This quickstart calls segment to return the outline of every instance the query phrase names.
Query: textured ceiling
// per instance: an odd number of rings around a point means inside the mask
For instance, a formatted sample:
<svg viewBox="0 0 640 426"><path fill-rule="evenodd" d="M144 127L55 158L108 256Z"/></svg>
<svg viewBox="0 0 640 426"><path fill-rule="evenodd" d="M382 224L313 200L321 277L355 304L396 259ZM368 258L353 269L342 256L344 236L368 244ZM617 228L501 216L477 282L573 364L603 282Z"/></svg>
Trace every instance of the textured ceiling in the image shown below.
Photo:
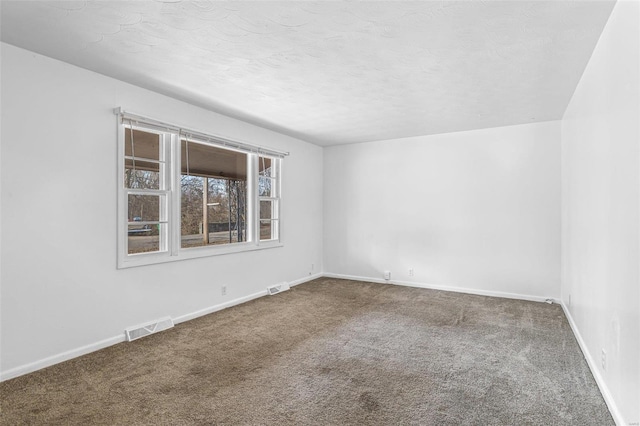
<svg viewBox="0 0 640 426"><path fill-rule="evenodd" d="M560 119L567 105L612 8L613 1L478 1L286 2L167 1L1 1L1 40L213 110L322 145L370 141Z"/></svg>

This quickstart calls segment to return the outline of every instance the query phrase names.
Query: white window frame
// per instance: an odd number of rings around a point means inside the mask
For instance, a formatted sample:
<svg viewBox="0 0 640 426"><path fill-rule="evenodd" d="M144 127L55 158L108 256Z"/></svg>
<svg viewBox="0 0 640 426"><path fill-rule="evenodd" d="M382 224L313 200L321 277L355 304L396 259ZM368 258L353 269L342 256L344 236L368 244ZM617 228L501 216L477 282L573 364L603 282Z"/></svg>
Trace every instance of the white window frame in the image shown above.
<svg viewBox="0 0 640 426"><path fill-rule="evenodd" d="M119 108L115 110L118 119L118 162L117 173L118 197L117 244L118 248L117 265L119 269L124 268L197 258L273 248L283 246L282 207L282 160L288 153L273 150L218 136L202 133L123 111ZM247 200L246 241L219 245L213 245L185 248L181 248L181 166L181 140L186 135L196 142L229 150L242 152L247 155ZM130 126L138 130L162 135L160 161L164 161L164 170L160 172L160 189L137 189L125 188L125 159L131 157L125 157L125 131L129 131ZM164 197L166 201L165 211L160 214L160 222L165 225L164 235L160 236L161 251L128 254L128 194L151 195ZM260 240L260 199L269 199L276 200L277 211L273 212L277 226L277 238L266 240ZM273 192L271 197L260 197L258 193L258 157L269 157L272 161L272 167L276 176L272 183ZM147 222L134 222L143 226Z"/></svg>
<svg viewBox="0 0 640 426"><path fill-rule="evenodd" d="M271 192L269 196L261 196L258 193L257 202L257 211L258 209L257 225L258 233L262 222L271 222L271 226L272 240L262 240L263 243L274 240L273 235L280 236L280 225L281 221L280 217L281 211L281 198L280 194L281 190L281 181L280 177L281 169L281 160L272 157L259 155L261 156L256 156L257 166L259 171L259 162L261 157L269 157L271 161L272 176L262 176L257 172L256 184L259 191L259 182L260 178L271 180L270 189L271 187ZM263 219L259 217L260 213L260 201L270 201L272 206L270 219Z"/></svg>

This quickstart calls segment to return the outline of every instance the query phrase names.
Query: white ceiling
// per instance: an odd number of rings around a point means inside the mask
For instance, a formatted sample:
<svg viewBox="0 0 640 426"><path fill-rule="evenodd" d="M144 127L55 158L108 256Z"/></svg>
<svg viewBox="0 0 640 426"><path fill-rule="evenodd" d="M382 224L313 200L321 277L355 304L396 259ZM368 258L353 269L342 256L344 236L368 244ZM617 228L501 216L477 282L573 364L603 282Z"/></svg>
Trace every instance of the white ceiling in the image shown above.
<svg viewBox="0 0 640 426"><path fill-rule="evenodd" d="M371 141L560 119L567 105L615 2L611 1L384 1L370 2L324 1L319 2L135 1L1 1L2 41L114 77L219 112L322 145Z"/></svg>

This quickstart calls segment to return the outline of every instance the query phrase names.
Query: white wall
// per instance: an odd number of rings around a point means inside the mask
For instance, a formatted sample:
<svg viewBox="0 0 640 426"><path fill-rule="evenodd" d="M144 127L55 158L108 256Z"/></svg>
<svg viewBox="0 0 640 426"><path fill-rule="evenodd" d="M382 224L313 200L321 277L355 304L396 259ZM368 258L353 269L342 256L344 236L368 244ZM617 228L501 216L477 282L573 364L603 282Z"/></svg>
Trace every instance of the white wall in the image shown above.
<svg viewBox="0 0 640 426"><path fill-rule="evenodd" d="M562 120L562 213L563 223L562 244L562 298L582 340L597 377L614 402L612 411L619 424L637 424L640 420L640 284L639 276L640 128L639 67L640 10L638 2L618 1L596 47ZM601 367L601 349L607 351L607 369Z"/></svg>
<svg viewBox="0 0 640 426"><path fill-rule="evenodd" d="M481 293L501 293L538 297L559 297L560 270L560 122L541 123L324 148L324 253L325 271L332 274L381 279L383 269L392 271L392 281L428 286L441 286ZM408 268L414 268L414 277L408 275Z"/></svg>
<svg viewBox="0 0 640 426"><path fill-rule="evenodd" d="M5 378L78 353L79 348L92 349L122 339L124 328L167 315L175 318L265 290L267 285L309 277L312 262L318 272L322 267L322 148L232 119L57 61L2 43L2 132L1 159L2 183L1 370ZM121 270L116 270L116 164L116 118L111 110L119 105L128 110L192 128L291 152L283 166L283 230L284 247ZM228 286L228 295L222 298L220 287L223 283Z"/></svg>

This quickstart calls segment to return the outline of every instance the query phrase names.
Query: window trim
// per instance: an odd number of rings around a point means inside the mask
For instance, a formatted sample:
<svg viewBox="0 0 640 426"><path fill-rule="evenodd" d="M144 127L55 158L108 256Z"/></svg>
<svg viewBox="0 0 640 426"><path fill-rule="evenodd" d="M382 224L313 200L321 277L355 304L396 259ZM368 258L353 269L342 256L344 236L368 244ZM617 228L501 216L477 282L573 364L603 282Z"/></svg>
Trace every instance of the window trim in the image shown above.
<svg viewBox="0 0 640 426"><path fill-rule="evenodd" d="M272 163L273 171L273 176L260 176L259 171L256 175L256 189L259 189L259 182L261 177L272 180L270 196L261 196L258 192L257 197L257 220L256 227L258 234L257 238L258 242L263 241L264 243L275 240L260 240L260 226L262 222L270 222L272 235L274 222L276 228L277 234L280 238L281 232L281 206L282 202L281 191L281 161L276 161ZM270 201L275 204L276 208L272 211L270 219L264 219L260 218L260 201ZM261 156L257 156L257 162Z"/></svg>
<svg viewBox="0 0 640 426"><path fill-rule="evenodd" d="M282 206L282 159L290 153L265 148L220 136L212 135L184 128L123 111L120 107L113 111L117 116L117 147L118 151L117 182L118 187L117 194L117 268L119 269L198 258L274 248L283 247ZM247 153L247 241L229 244L181 248L181 196L175 192L180 191L181 165L181 139L186 136L192 141L229 150ZM165 251L128 254L128 194L142 192L166 197L167 211ZM166 136L162 142L164 161L164 176L160 176L161 184L159 189L148 190L125 188L125 132L129 127ZM276 182L278 239L260 240L260 197L258 191L259 174L258 159L262 156L272 158L276 173L274 182ZM161 238L160 247L163 243Z"/></svg>

